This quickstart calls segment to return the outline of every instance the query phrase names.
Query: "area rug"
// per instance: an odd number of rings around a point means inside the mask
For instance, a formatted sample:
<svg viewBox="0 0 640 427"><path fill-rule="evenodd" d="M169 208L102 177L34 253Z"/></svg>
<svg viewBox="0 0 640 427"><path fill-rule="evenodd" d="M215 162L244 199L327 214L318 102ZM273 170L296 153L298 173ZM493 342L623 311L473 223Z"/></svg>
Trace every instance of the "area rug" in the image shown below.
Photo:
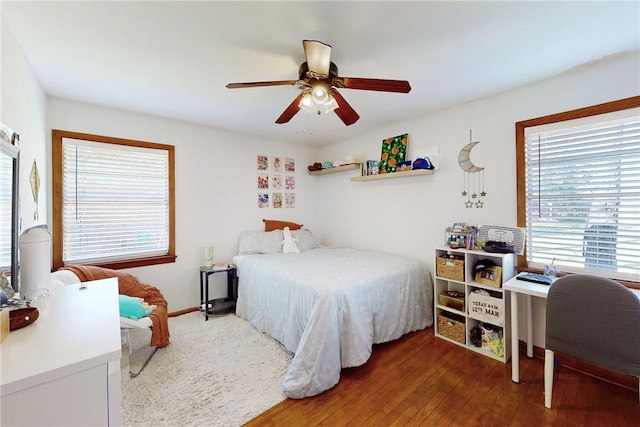
<svg viewBox="0 0 640 427"><path fill-rule="evenodd" d="M195 312L168 319L172 344L158 350L140 374L134 378L129 377L129 363L135 364L144 359L139 356L140 352L148 351L148 335L143 331L131 335L133 354L130 363L126 357L127 347L123 348L122 381L122 417L124 426L240 426L286 398L282 391L283 380L293 355L276 341L252 327L248 322L232 314L210 317L206 323L201 313Z"/></svg>

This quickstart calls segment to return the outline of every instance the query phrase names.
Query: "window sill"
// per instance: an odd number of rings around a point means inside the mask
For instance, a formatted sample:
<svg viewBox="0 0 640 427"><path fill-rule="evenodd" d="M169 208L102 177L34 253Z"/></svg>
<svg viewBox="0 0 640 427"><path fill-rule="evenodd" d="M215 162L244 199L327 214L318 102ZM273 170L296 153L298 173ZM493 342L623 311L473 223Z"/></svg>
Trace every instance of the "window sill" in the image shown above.
<svg viewBox="0 0 640 427"><path fill-rule="evenodd" d="M92 263L91 265L117 270L161 264L171 263L175 262L176 256L174 255L166 255L164 256L152 257L148 258L136 259L119 261L107 262L100 262Z"/></svg>

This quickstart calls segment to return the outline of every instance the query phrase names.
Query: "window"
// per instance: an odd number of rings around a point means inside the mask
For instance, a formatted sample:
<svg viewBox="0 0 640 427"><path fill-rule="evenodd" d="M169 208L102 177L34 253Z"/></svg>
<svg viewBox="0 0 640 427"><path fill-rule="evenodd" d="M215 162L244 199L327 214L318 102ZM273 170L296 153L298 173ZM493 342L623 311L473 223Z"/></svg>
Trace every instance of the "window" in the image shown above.
<svg viewBox="0 0 640 427"><path fill-rule="evenodd" d="M10 275L10 268L12 261L12 226L12 201L13 159L2 151L0 157L0 269Z"/></svg>
<svg viewBox="0 0 640 427"><path fill-rule="evenodd" d="M53 183L53 257L54 269L67 264L90 264L116 269L171 262L175 261L174 212L174 146L55 130L52 137Z"/></svg>
<svg viewBox="0 0 640 427"><path fill-rule="evenodd" d="M11 280L14 289L18 287L17 273L18 263L19 197L18 179L19 175L19 150L18 146L19 136L4 125L0 124L0 269L4 275Z"/></svg>
<svg viewBox="0 0 640 427"><path fill-rule="evenodd" d="M518 226L526 228L526 249L519 266L535 269L553 261L561 271L578 272L606 276L621 280L640 282L640 96L600 105L516 123L518 195Z"/></svg>

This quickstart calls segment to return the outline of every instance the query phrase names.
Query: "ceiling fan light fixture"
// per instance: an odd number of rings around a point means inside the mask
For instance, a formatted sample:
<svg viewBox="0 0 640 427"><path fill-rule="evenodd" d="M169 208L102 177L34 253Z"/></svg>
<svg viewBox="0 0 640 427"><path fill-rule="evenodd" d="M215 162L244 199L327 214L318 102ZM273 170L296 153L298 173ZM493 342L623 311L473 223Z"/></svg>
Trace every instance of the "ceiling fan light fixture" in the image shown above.
<svg viewBox="0 0 640 427"><path fill-rule="evenodd" d="M323 85L315 85L312 89L312 95L314 102L318 105L323 105L327 102L330 97L327 88Z"/></svg>
<svg viewBox="0 0 640 427"><path fill-rule="evenodd" d="M303 95L303 96L299 104L299 107L305 111L309 113L313 113L315 104L311 94L308 92Z"/></svg>
<svg viewBox="0 0 640 427"><path fill-rule="evenodd" d="M337 101L333 97L329 95L327 100L323 105L324 112L325 114L330 112L334 110L339 107Z"/></svg>
<svg viewBox="0 0 640 427"><path fill-rule="evenodd" d="M302 109L310 113L319 115L337 110L336 114L346 126L353 125L360 117L337 89L351 89L386 92L407 93L411 91L411 87L408 81L402 80L350 77L339 77L338 68L331 60L331 45L314 40L303 40L303 44L306 61L301 64L298 70L298 80L261 81L256 82L230 83L225 86L231 89L257 87L291 85L297 85L301 91L277 119L275 123L280 124L286 123Z"/></svg>
<svg viewBox="0 0 640 427"><path fill-rule="evenodd" d="M304 93L298 105L300 109L312 114L317 114L319 115L328 113L339 107L337 101L328 92L324 86L317 86L311 89L307 89Z"/></svg>

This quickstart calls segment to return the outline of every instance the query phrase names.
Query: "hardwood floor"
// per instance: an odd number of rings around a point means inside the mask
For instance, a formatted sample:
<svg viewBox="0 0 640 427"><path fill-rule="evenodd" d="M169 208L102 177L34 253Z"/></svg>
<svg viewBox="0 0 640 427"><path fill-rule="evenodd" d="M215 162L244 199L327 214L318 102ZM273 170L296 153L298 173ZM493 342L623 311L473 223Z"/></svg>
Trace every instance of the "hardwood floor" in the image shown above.
<svg viewBox="0 0 640 427"><path fill-rule="evenodd" d="M543 360L521 356L520 369L521 381L518 385L511 381L511 363L504 364L434 337L432 328L407 335L396 341L375 346L370 361L358 368L343 369L340 381L335 387L317 396L298 400L287 399L249 422L245 426L420 426L543 426L550 425L573 426L640 426L640 408L637 392L576 372L565 367L556 367L552 409L544 408L543 379Z"/></svg>

